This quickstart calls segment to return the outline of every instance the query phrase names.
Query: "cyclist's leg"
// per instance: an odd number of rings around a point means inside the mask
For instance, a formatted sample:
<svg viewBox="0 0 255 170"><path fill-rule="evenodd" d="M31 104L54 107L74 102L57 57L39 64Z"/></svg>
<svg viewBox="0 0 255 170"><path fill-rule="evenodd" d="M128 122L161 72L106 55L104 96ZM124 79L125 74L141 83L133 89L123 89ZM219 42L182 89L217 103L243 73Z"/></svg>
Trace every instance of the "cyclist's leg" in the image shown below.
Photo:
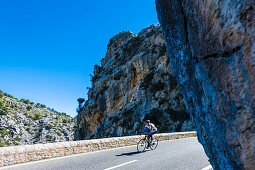
<svg viewBox="0 0 255 170"><path fill-rule="evenodd" d="M152 134L148 134L148 140L152 140Z"/></svg>
<svg viewBox="0 0 255 170"><path fill-rule="evenodd" d="M152 140L152 137L153 129L149 131L151 132L148 133L148 140Z"/></svg>
<svg viewBox="0 0 255 170"><path fill-rule="evenodd" d="M151 140L153 140L153 135L158 131L153 131L151 134Z"/></svg>

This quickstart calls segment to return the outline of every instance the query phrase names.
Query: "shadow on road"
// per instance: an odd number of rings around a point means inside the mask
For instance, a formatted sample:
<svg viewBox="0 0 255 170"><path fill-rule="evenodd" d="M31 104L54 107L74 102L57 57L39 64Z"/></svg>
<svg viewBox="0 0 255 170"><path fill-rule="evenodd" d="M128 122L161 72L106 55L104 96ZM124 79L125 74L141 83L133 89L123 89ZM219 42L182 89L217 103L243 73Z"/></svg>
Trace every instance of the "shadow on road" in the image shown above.
<svg viewBox="0 0 255 170"><path fill-rule="evenodd" d="M136 152L123 153L115 156L129 156L137 154L140 154L145 152L147 151L142 152L134 151Z"/></svg>

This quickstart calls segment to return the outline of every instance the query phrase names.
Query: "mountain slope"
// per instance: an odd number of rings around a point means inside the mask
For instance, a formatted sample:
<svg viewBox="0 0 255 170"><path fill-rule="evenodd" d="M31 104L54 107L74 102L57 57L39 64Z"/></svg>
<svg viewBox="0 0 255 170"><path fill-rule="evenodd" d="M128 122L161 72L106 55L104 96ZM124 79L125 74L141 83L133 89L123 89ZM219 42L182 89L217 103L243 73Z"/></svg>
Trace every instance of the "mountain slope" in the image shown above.
<svg viewBox="0 0 255 170"><path fill-rule="evenodd" d="M76 120L69 116L64 113L59 113L53 110L48 108L44 105L39 103L35 104L34 103L24 99L19 100L8 94L0 92L0 146L5 146L25 144L45 143L50 142L66 141L73 140L73 133L75 129Z"/></svg>

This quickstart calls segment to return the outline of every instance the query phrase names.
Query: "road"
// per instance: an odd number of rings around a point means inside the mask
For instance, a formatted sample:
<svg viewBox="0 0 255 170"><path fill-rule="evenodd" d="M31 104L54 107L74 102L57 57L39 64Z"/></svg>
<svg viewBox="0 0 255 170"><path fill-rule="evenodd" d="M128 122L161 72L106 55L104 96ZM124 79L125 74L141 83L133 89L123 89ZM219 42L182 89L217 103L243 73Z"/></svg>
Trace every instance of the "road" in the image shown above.
<svg viewBox="0 0 255 170"><path fill-rule="evenodd" d="M197 138L193 137L193 138L180 139L176 140L159 142L159 144L156 150L149 150L142 153L138 153L135 146L131 146L120 148L102 151L81 154L64 157L32 162L16 165L0 168L0 170L105 170L109 170L113 169L120 170L162 170L200 170L210 165L201 145L198 143Z"/></svg>

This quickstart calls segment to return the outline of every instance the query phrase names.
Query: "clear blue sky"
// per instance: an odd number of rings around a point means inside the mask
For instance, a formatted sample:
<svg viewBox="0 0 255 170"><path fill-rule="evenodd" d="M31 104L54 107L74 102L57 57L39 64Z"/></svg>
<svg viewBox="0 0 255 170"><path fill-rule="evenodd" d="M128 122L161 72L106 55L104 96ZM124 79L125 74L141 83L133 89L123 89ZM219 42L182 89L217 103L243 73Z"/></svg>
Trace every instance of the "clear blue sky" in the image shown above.
<svg viewBox="0 0 255 170"><path fill-rule="evenodd" d="M95 64L100 64L100 60L104 57L109 39L119 32L129 30L137 34L142 29L152 24L158 24L154 0L49 0L0 0L0 7L0 89L18 98L25 98L35 102L41 103L58 111L67 113L72 116L76 116L77 98L87 98L87 92L86 87L91 86L89 74L93 74L93 68Z"/></svg>

